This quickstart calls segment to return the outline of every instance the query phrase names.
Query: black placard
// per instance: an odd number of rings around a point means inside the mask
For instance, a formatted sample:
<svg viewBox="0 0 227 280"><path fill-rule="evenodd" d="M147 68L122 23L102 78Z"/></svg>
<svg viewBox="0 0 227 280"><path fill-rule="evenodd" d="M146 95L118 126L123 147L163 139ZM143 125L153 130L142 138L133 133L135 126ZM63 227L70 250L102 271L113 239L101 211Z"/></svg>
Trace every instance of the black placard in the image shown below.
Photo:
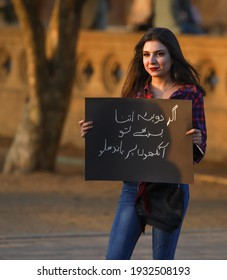
<svg viewBox="0 0 227 280"><path fill-rule="evenodd" d="M85 103L85 113L86 121L92 120L95 126L86 134L85 145L85 180L120 180L129 181L189 183L194 181L193 164L192 137L185 135L186 131L192 128L192 106L190 100L176 100L172 99L168 100L124 98L86 98Z"/></svg>

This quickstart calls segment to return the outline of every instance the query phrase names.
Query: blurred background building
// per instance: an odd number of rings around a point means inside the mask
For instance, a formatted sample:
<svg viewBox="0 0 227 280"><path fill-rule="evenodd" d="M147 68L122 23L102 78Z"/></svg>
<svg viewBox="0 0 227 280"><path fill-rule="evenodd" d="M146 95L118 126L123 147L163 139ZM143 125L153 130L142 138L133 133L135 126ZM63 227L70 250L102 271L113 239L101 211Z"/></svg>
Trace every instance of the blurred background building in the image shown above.
<svg viewBox="0 0 227 280"><path fill-rule="evenodd" d="M128 64L132 56L134 45L141 36L141 32L150 27L157 26L167 27L173 30L178 37L186 58L195 65L201 74L201 81L207 92L205 99L208 131L208 142L207 159L215 161L227 161L227 137L226 133L227 105L227 1L223 0L194 0L188 1L166 0L87 0L82 16L80 37L77 52L75 83L73 90L73 97L62 137L62 145L69 145L82 149L84 144L79 134L79 130L75 127L78 120L84 117L84 97L108 96L113 97L120 96L121 89ZM0 0L0 102L1 106L0 115L0 138L9 140L13 138L22 115L23 105L28 88L26 75L26 58L19 26L10 0ZM49 16L53 0L41 0L49 3L49 8L40 12L45 23Z"/></svg>

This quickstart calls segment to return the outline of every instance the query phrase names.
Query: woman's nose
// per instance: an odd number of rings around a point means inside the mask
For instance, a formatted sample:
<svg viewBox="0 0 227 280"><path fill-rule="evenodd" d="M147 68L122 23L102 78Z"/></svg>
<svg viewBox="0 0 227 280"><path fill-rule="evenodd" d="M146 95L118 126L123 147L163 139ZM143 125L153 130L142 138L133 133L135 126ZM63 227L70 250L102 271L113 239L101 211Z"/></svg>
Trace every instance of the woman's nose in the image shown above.
<svg viewBox="0 0 227 280"><path fill-rule="evenodd" d="M151 64L155 64L156 63L156 59L154 55L151 55L150 58L150 62Z"/></svg>

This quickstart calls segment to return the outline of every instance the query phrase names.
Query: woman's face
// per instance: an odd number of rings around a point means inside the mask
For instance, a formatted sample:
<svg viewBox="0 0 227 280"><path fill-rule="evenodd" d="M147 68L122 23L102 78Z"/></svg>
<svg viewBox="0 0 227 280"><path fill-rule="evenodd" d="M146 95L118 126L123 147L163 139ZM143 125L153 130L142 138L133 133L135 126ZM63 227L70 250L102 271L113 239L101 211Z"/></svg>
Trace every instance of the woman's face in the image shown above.
<svg viewBox="0 0 227 280"><path fill-rule="evenodd" d="M168 50L165 45L158 41L148 41L144 44L143 51L143 64L145 69L149 74L151 76L154 78L161 78L165 79L170 77L170 72L172 61Z"/></svg>

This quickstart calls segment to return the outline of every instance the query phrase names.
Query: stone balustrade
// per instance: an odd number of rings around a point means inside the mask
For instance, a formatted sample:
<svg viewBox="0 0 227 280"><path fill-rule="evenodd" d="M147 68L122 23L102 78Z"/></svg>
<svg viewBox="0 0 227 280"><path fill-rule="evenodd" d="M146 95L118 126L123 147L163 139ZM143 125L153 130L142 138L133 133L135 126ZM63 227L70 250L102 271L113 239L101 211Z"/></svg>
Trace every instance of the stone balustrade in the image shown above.
<svg viewBox="0 0 227 280"><path fill-rule="evenodd" d="M140 33L108 32L96 32L82 31L80 35L77 52L75 83L73 89L73 96L61 141L62 145L69 144L80 148L84 148L84 143L80 136L80 132L77 122L84 117L84 97L119 97L121 93L121 89L127 69L129 63L132 56L134 47L141 35ZM227 136L226 132L227 106L227 38L202 36L178 36L181 45L185 56L200 72L202 83L205 88L207 93L205 99L208 134L208 139L207 160L224 161L227 157ZM20 121L23 110L24 101L28 90L26 72L26 57L20 30L16 27L0 28L0 102L1 106L0 115L0 136L13 137Z"/></svg>

